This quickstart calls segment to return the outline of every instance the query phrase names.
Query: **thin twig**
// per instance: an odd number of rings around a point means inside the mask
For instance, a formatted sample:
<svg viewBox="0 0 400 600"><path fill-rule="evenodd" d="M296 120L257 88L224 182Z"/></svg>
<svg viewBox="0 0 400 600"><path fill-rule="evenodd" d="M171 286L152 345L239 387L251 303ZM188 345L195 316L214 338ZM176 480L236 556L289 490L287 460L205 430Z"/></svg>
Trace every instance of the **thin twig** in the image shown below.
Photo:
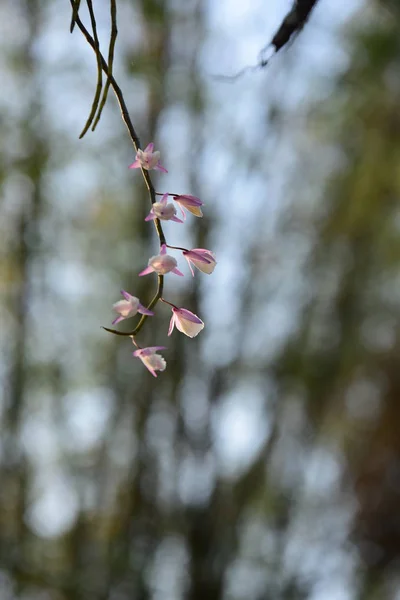
<svg viewBox="0 0 400 600"><path fill-rule="evenodd" d="M111 20L111 31L109 47L108 60L108 75L106 83L103 91L103 95L99 105L98 112L92 127L92 131L94 131L101 117L102 112L107 100L109 88L110 88L110 78L112 74L114 55L114 50L117 36L118 32L117 25L117 13L116 0L110 0Z"/></svg>
<svg viewBox="0 0 400 600"><path fill-rule="evenodd" d="M293 35L297 35L304 26L314 8L319 0L295 0L292 7L291 11L288 13L271 41L271 45L275 46L275 53L276 53L287 44Z"/></svg>
<svg viewBox="0 0 400 600"><path fill-rule="evenodd" d="M100 46L98 37L97 32L97 27L94 13L93 9L92 0L86 0L90 16L93 33L94 47L95 52L97 61L97 82L95 94L90 114L84 127L79 137L81 140L90 127L95 116L99 103L101 93L102 89L102 66L101 59Z"/></svg>
<svg viewBox="0 0 400 600"><path fill-rule="evenodd" d="M70 33L72 33L76 22L76 20L80 6L80 1L82 0L74 0L70 27Z"/></svg>
<svg viewBox="0 0 400 600"><path fill-rule="evenodd" d="M109 77L111 86L118 101L122 118L128 130L132 142L136 151L140 148L140 140L132 123L122 92L113 75L109 75L108 66L100 51L98 52L101 59L102 70ZM148 170L142 168L141 170L153 205L156 201L155 189L150 177ZM82 22L79 16L76 17L76 23L91 47L96 53L96 48L94 40ZM159 219L155 219L154 221L157 233L160 240L160 245L166 243L165 237ZM74 0L70 0L71 4Z"/></svg>
<svg viewBox="0 0 400 600"><path fill-rule="evenodd" d="M253 72L263 68L269 63L265 60L253 65L249 65L243 68L239 71L233 75L224 75L226 74L213 75L213 79L219 80L232 81L232 82L238 79L243 76L247 72Z"/></svg>

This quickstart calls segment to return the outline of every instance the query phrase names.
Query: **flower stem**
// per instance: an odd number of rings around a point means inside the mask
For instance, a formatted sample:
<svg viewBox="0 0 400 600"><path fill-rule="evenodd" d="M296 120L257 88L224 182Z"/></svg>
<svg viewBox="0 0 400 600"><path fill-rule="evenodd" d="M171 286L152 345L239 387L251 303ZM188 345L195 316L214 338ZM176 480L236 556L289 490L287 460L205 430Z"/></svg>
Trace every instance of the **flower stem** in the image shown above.
<svg viewBox="0 0 400 600"><path fill-rule="evenodd" d="M189 250L185 248L181 247L174 246L167 244L165 244L168 248L180 250L185 252L189 252Z"/></svg>
<svg viewBox="0 0 400 600"><path fill-rule="evenodd" d="M161 297L160 300L161 301L164 303L165 303L176 309L178 309L178 307L172 303L168 301Z"/></svg>

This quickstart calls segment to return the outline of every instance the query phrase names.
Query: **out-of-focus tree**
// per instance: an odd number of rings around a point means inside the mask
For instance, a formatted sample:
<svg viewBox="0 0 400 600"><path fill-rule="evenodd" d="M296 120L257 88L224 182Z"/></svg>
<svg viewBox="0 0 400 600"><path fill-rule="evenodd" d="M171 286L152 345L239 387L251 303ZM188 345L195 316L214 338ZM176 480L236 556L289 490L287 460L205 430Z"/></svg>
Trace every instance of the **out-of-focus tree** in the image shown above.
<svg viewBox="0 0 400 600"><path fill-rule="evenodd" d="M280 389L288 387L301 397L314 432L344 453L343 488L355 499L348 543L354 543L360 554L359 598L390 598L399 584L397 575L400 555L400 523L398 513L400 488L399 369L399 322L400 296L398 291L399 247L399 122L400 83L398 72L400 57L400 12L397 2L375 2L360 12L347 36L351 49L350 64L338 80L331 96L322 107L315 107L311 122L316 124L325 142L327 152L334 150L333 168L328 177L324 198L307 225L314 238L313 249L305 271L305 286L309 296L296 334L278 357L274 368Z"/></svg>

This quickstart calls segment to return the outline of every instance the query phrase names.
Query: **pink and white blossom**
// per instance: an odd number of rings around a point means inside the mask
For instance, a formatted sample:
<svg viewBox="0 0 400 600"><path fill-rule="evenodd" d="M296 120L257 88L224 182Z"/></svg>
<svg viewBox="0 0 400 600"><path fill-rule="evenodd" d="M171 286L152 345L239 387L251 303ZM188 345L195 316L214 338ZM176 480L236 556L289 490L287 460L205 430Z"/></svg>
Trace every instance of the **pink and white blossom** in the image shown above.
<svg viewBox="0 0 400 600"><path fill-rule="evenodd" d="M154 313L141 304L138 298L130 294L124 290L121 290L121 294L123 295L124 299L117 302L113 304L113 310L119 315L113 320L112 325L116 324L128 318L135 316L138 312L144 315L153 316Z"/></svg>
<svg viewBox="0 0 400 600"><path fill-rule="evenodd" d="M155 272L160 275L164 275L172 271L175 275L183 276L183 274L177 267L177 262L175 258L167 254L166 253L166 246L164 243L161 247L160 254L156 256L151 257L148 263L148 267L139 273L139 277L150 273Z"/></svg>
<svg viewBox="0 0 400 600"><path fill-rule="evenodd" d="M175 206L171 203L167 203L168 199L168 194L164 194L160 202L153 203L151 210L149 214L145 219L145 221L149 221L157 218L161 220L171 220L176 222L183 223L183 221L176 217L176 210Z"/></svg>
<svg viewBox="0 0 400 600"><path fill-rule="evenodd" d="M202 217L203 215L202 211L200 207L204 204L200 199L194 196L190 195L173 195L174 201L178 203L181 209L182 215L185 220L186 214L184 208L186 209L194 215L198 217Z"/></svg>
<svg viewBox="0 0 400 600"><path fill-rule="evenodd" d="M144 150L138 149L136 154L135 161L128 167L131 169L142 168L148 170L154 169L160 171L167 173L168 171L161 165L160 160L160 151L154 151L154 143L150 143Z"/></svg>
<svg viewBox="0 0 400 600"><path fill-rule="evenodd" d="M167 349L162 346L156 346L154 347L149 347L136 350L133 352L133 356L139 358L154 377L157 377L156 371L164 371L166 367L166 362L164 358L160 355L156 353L159 350Z"/></svg>
<svg viewBox="0 0 400 600"><path fill-rule="evenodd" d="M175 326L178 330L186 335L191 338L197 336L200 331L204 328L204 324L202 320L196 315L187 309L172 307L172 315L169 327L168 336L170 336Z"/></svg>
<svg viewBox="0 0 400 600"><path fill-rule="evenodd" d="M204 249L193 249L189 251L183 251L183 255L187 261L193 277L194 275L192 264L198 269L204 273L211 274L214 270L217 263L214 255L211 251Z"/></svg>

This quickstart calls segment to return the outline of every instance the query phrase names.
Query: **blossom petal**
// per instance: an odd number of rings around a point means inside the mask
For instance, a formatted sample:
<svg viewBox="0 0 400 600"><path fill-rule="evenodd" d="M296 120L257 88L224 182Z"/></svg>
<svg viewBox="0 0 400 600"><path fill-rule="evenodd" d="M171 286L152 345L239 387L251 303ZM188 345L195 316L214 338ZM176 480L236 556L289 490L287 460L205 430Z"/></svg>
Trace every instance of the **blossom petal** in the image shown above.
<svg viewBox="0 0 400 600"><path fill-rule="evenodd" d="M200 318L189 310L182 308L173 308L172 311L173 311L174 323L178 330L188 336L192 338L198 335L199 332L204 328L204 324Z"/></svg>
<svg viewBox="0 0 400 600"><path fill-rule="evenodd" d="M154 312L146 308L146 307L139 303L138 308L138 312L144 315L153 316L154 316Z"/></svg>
<svg viewBox="0 0 400 600"><path fill-rule="evenodd" d="M184 255L188 263L188 265L190 269L192 275L194 278L194 271L191 264L190 260L185 256L187 255Z"/></svg>
<svg viewBox="0 0 400 600"><path fill-rule="evenodd" d="M139 160L136 159L128 168L131 169L141 168L141 164L140 164Z"/></svg>
<svg viewBox="0 0 400 600"><path fill-rule="evenodd" d="M202 217L203 216L202 209L201 211L200 207L190 206L186 206L187 210L194 215L198 217Z"/></svg>
<svg viewBox="0 0 400 600"><path fill-rule="evenodd" d="M203 323L201 319L196 315L187 309L183 308L178 308L180 309L173 309L174 313L194 323L200 324Z"/></svg>
<svg viewBox="0 0 400 600"><path fill-rule="evenodd" d="M203 214L200 208L204 203L198 198L194 196L188 195L174 195L173 198L181 207L181 210L183 210L182 207L183 206L191 213L198 217L202 217Z"/></svg>
<svg viewBox="0 0 400 600"><path fill-rule="evenodd" d="M183 195L174 195L173 198L176 202L180 202L186 206L200 206L204 204L199 198L191 195L181 194Z"/></svg>
<svg viewBox="0 0 400 600"><path fill-rule="evenodd" d="M170 320L168 332L168 336L170 336L172 334L175 324L175 314L173 313Z"/></svg>
<svg viewBox="0 0 400 600"><path fill-rule="evenodd" d="M145 219L145 221L148 221L156 219L156 215L151 211L150 212Z"/></svg>
<svg viewBox="0 0 400 600"><path fill-rule="evenodd" d="M215 261L215 257L214 253L209 250L202 248L195 248L190 251L191 252L193 252L206 258L211 262Z"/></svg>
<svg viewBox="0 0 400 600"><path fill-rule="evenodd" d="M181 204L178 203L179 207L181 211L183 222L186 220L186 214Z"/></svg>
<svg viewBox="0 0 400 600"><path fill-rule="evenodd" d="M200 331L204 328L204 324L196 324L188 322L189 321L181 322L177 321L176 324L177 329L189 337L192 338L196 337Z"/></svg>
<svg viewBox="0 0 400 600"><path fill-rule="evenodd" d="M132 353L134 357L139 358L154 377L157 377L156 371L161 371L165 370L166 366L166 362L164 358L160 355L156 354L157 350L165 349L165 347L159 346L150 347L138 349Z"/></svg>
<svg viewBox="0 0 400 600"><path fill-rule="evenodd" d="M127 300L123 299L125 300L120 300L113 304L113 310L118 313L118 314L124 318L129 318L130 316L134 316L135 313L136 315L136 309L135 302L132 303L131 300Z"/></svg>
<svg viewBox="0 0 400 600"><path fill-rule="evenodd" d="M150 347L142 348L135 350L133 353L134 356L137 357L141 355L145 356L153 354L158 351L161 350L167 349L166 347L162 346L153 346L155 347Z"/></svg>
<svg viewBox="0 0 400 600"><path fill-rule="evenodd" d="M161 164L157 163L153 168L155 169L153 170L157 170L165 173L168 173L168 170L164 168Z"/></svg>
<svg viewBox="0 0 400 600"><path fill-rule="evenodd" d="M139 276L143 276L151 273L155 271L154 270L153 267L149 266L144 269L144 270L139 273Z"/></svg>
<svg viewBox="0 0 400 600"><path fill-rule="evenodd" d="M147 152L152 153L154 149L154 143L149 143L144 150L144 152Z"/></svg>
<svg viewBox="0 0 400 600"><path fill-rule="evenodd" d="M184 275L178 268L174 268L173 270L172 268L172 273L173 273L179 276L184 276Z"/></svg>
<svg viewBox="0 0 400 600"><path fill-rule="evenodd" d="M191 251L184 252L185 258L189 259L192 258L198 261L204 263L209 264L214 261L209 259L210 258L203 254L195 250L191 250Z"/></svg>
<svg viewBox="0 0 400 600"><path fill-rule="evenodd" d="M117 317L112 321L112 325L115 325L120 322L124 320L125 318L125 317L121 316L121 315Z"/></svg>
<svg viewBox="0 0 400 600"><path fill-rule="evenodd" d="M211 251L204 249L200 248L182 252L189 264L191 263L198 269L204 273L211 274L214 270L217 263L214 255Z"/></svg>

